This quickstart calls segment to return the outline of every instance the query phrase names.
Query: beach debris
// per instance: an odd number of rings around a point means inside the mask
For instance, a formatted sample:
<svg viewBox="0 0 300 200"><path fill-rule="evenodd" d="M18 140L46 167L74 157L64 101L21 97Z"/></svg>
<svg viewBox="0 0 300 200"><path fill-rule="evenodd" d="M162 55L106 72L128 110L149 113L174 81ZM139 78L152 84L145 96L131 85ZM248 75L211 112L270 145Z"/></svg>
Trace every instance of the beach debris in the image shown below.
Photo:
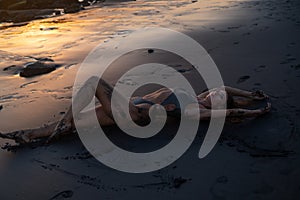
<svg viewBox="0 0 300 200"><path fill-rule="evenodd" d="M43 74L49 73L53 71L58 67L61 65L51 63L47 63L38 61L36 62L30 63L26 65L25 66L21 72L20 71L20 76L23 77L31 77Z"/></svg>

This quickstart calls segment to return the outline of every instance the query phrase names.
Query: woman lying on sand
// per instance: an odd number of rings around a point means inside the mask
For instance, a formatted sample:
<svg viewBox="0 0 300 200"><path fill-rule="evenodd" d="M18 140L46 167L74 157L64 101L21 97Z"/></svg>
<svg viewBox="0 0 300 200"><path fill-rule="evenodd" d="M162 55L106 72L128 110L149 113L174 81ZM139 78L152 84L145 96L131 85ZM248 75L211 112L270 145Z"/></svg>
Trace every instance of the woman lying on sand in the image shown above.
<svg viewBox="0 0 300 200"><path fill-rule="evenodd" d="M269 97L261 91L250 92L226 86L225 88L221 89L216 88L212 90L203 92L194 98L182 89L177 89L173 90L166 88L162 88L156 91L141 97L131 97L129 105L129 110L132 120L138 124L146 124L150 122L149 114L149 110L152 105L158 104L164 107L167 112L168 116L180 117L180 105L176 97L177 94L185 100L183 105L185 109L194 106L199 106L200 112L200 120L205 120L210 119L211 113L211 99L214 99L217 105L215 106L222 108L222 102L227 102L226 117L242 119L256 117L264 114L270 111L271 107L269 102L265 108L251 110L242 108L252 104L254 100L263 100ZM91 101L94 96L98 99L101 105L96 106L96 115L101 126L107 126L114 125L115 123L111 108L111 98L113 90L113 87L101 78L96 88L93 83L98 79L95 77L91 77L85 84L77 94L75 98L79 98L78 105L76 105L78 112L82 111ZM47 126L35 129L17 131L5 134L0 133L0 137L14 140L18 143L28 143L33 141L36 139L48 137L48 141L62 134L72 133L75 128L73 121L73 116L72 109L71 106L63 117L58 123L51 124ZM118 93L120 101L121 101L126 99L119 94ZM185 112L184 115L190 115L190 112ZM96 91L94 92L88 92L86 91Z"/></svg>

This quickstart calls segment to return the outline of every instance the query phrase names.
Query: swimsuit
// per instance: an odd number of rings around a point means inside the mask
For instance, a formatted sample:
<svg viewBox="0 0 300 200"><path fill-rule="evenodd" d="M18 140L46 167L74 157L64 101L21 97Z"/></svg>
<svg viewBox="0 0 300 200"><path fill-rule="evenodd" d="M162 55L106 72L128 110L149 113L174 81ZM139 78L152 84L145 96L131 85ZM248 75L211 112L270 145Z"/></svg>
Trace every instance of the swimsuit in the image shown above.
<svg viewBox="0 0 300 200"><path fill-rule="evenodd" d="M176 96L178 96L182 101L183 107L184 107L189 104L196 103L198 103L193 96L188 93L185 90L178 88L175 89L171 91L173 92L159 105L165 106L163 105L172 104L173 104L177 107L175 108L180 110L180 104ZM147 103L146 104L154 105L155 103L151 101L141 98L143 97L139 97L133 101L133 104L136 105Z"/></svg>

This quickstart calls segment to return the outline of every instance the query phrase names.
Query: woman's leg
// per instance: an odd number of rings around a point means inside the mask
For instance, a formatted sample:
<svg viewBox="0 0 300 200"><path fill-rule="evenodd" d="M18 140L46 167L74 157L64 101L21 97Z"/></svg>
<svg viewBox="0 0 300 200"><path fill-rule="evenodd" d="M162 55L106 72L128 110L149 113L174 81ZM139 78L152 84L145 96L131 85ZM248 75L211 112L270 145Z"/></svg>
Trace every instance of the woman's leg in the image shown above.
<svg viewBox="0 0 300 200"><path fill-rule="evenodd" d="M229 87L230 86L225 86L225 89L228 94L229 95L233 96L237 96L249 98L256 100L262 100L268 98L268 97L263 91L259 90L252 92L248 91L235 88Z"/></svg>
<svg viewBox="0 0 300 200"><path fill-rule="evenodd" d="M54 129L48 140L49 143L53 138L57 138L60 134L62 132L63 132L70 127L73 122L73 111L75 111L77 115L78 114L91 102L95 95L104 107L109 107L110 109L110 101L107 101L109 100L105 98L105 95L99 93L103 93L103 89L99 89L105 84L100 84L100 82L102 83L106 83L104 88L108 88L111 89L111 86L108 84L103 80L102 80L98 82L98 78L96 77L90 77L84 84L77 93L73 102L73 108L72 105L71 105L66 113L60 120ZM105 113L109 113L108 109L105 109ZM108 91L108 89L105 89L106 90Z"/></svg>
<svg viewBox="0 0 300 200"><path fill-rule="evenodd" d="M253 105L254 103L253 99L246 98L242 97L233 97L233 106L237 108L247 108L249 106Z"/></svg>
<svg viewBox="0 0 300 200"><path fill-rule="evenodd" d="M232 96L236 96L249 97L251 94L251 92L238 89L227 86L223 86L225 87L221 87L221 89L225 89L225 90L228 94L228 95ZM199 98L204 98L209 94L211 90L207 90L198 95ZM217 89L216 87L215 89Z"/></svg>
<svg viewBox="0 0 300 200"><path fill-rule="evenodd" d="M264 114L268 113L271 109L271 104L267 102L267 106L265 108L252 110L236 108L237 109L228 109L224 111L225 110L214 110L215 116L216 117L224 117L224 113L226 117L232 118L246 118L257 117ZM211 110L209 109L200 109L200 120L209 120L211 117ZM190 118L191 120L195 120L197 115L191 115L187 114L186 117Z"/></svg>
<svg viewBox="0 0 300 200"><path fill-rule="evenodd" d="M237 96L249 98L256 100L262 100L268 98L268 97L263 91L259 90L252 92L235 88L227 86L224 86L225 91L231 96ZM209 90L206 91L198 95L198 98L204 98L209 94Z"/></svg>
<svg viewBox="0 0 300 200"><path fill-rule="evenodd" d="M113 87L108 83L104 80L100 78L99 82L97 77L92 77L87 80L82 88L78 92L75 97L75 100L73 106L74 106L73 110L78 114L90 103L94 96L98 99L101 104L101 108L98 109L97 114L98 120L101 125L111 125L115 123L114 120L111 108L111 99L113 91ZM65 129L69 127L73 119L72 107L70 107L68 111L58 124L55 129L54 133L49 137L49 141L56 136ZM138 118L138 110L130 101L129 106L130 113L132 118ZM118 100L117 104L121 105L129 104L128 103L125 98L117 91L115 91ZM125 113L120 107L118 111ZM94 83L98 81L97 85Z"/></svg>

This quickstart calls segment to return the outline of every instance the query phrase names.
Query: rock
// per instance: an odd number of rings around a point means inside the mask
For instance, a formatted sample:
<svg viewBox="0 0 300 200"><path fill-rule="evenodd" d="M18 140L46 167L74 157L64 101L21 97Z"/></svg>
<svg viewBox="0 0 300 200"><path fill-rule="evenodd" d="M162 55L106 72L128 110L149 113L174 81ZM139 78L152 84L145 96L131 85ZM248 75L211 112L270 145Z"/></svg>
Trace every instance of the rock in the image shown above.
<svg viewBox="0 0 300 200"><path fill-rule="evenodd" d="M150 54L154 52L154 50L152 49L148 49L148 53Z"/></svg>
<svg viewBox="0 0 300 200"><path fill-rule="evenodd" d="M64 8L64 12L67 13L75 13L80 11L81 9L81 5L79 3L76 3L69 5Z"/></svg>
<svg viewBox="0 0 300 200"><path fill-rule="evenodd" d="M31 63L26 66L23 70L23 71L20 72L20 76L23 77L31 77L43 74L49 73L53 71L58 67L61 65L55 64L50 64L42 62L36 61L38 62Z"/></svg>
<svg viewBox="0 0 300 200"><path fill-rule="evenodd" d="M27 0L27 9L31 8L40 9L58 8L63 8L69 5L76 4L80 5L78 1L79 0Z"/></svg>
<svg viewBox="0 0 300 200"><path fill-rule="evenodd" d="M84 9L83 6L87 5L89 1L85 0L80 2L77 0L20 0L0 0L0 22L14 22L16 23L29 21L37 19L42 19L46 17L59 15L63 14L62 9L66 13L74 13Z"/></svg>
<svg viewBox="0 0 300 200"><path fill-rule="evenodd" d="M0 19L1 23L2 21L6 21L9 17L9 13L8 15L7 11L0 11Z"/></svg>
<svg viewBox="0 0 300 200"><path fill-rule="evenodd" d="M10 20L17 23L19 22L23 22L33 20L35 18L36 14L37 13L30 11L32 12L25 10L24 11L12 12L10 15Z"/></svg>
<svg viewBox="0 0 300 200"><path fill-rule="evenodd" d="M0 105L0 112L3 108L3 105Z"/></svg>
<svg viewBox="0 0 300 200"><path fill-rule="evenodd" d="M19 2L19 0L0 0L0 8L3 9L7 9L11 6Z"/></svg>

